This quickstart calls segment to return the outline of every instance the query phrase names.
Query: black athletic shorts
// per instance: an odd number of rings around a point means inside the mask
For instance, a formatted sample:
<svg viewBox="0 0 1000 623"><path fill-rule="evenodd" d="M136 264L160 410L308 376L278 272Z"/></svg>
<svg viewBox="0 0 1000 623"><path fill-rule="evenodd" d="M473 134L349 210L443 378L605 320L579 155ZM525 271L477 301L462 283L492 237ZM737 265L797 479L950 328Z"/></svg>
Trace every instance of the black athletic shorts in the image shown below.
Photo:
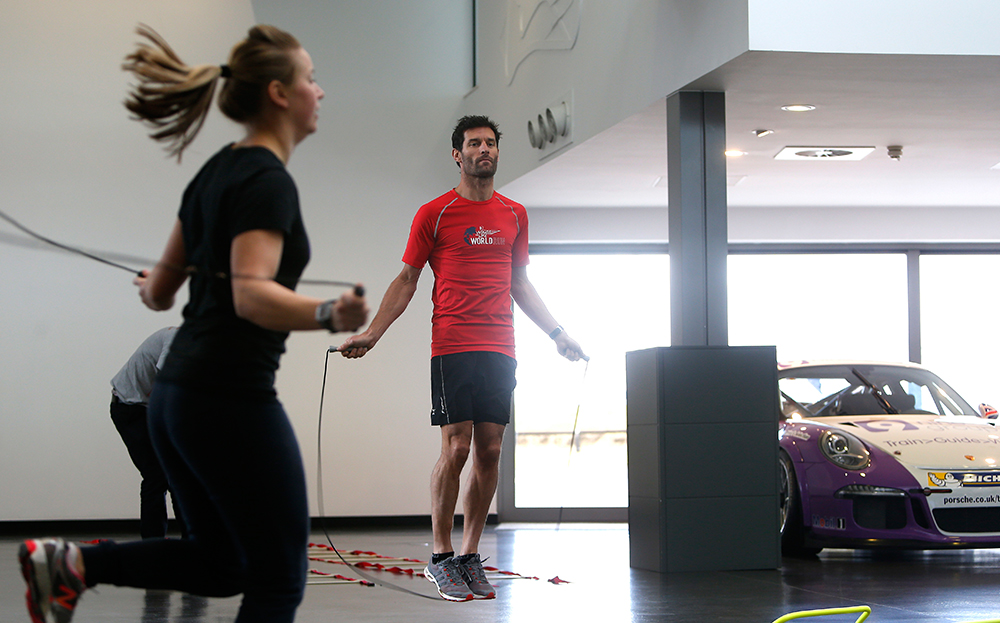
<svg viewBox="0 0 1000 623"><path fill-rule="evenodd" d="M515 376L516 360L504 354L486 351L474 351L432 357L431 364L432 402L431 423L436 426L465 421L490 422L506 425L510 419L513 391L516 384Z"/></svg>

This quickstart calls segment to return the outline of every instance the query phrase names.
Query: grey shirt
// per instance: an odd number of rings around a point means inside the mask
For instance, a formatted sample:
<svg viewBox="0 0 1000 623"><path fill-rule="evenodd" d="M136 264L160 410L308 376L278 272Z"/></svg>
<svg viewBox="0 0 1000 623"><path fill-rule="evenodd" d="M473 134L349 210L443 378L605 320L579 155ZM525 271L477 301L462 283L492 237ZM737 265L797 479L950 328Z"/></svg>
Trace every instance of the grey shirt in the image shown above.
<svg viewBox="0 0 1000 623"><path fill-rule="evenodd" d="M176 333L176 327L167 327L157 331L145 339L111 381L113 393L122 402L128 404L147 404L157 372L162 367L172 341Z"/></svg>

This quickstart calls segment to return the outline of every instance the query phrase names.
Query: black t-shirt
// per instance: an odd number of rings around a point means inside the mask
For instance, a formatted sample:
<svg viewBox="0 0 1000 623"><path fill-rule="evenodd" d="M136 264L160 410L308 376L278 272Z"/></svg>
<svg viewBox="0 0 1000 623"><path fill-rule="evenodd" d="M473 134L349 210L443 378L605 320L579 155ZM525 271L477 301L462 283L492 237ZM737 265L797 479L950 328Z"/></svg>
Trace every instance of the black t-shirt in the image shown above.
<svg viewBox="0 0 1000 623"><path fill-rule="evenodd" d="M273 392L274 378L288 333L268 330L235 316L231 280L220 275L231 275L230 256L232 240L241 233L253 230L277 230L284 234L282 255L276 281L289 288L294 289L310 257L309 243L301 217L296 186L282 163L270 150L260 147L236 148L229 144L211 158L188 185L179 211L187 264L196 268L189 283L189 301L183 310L184 322L178 331L159 377L164 380L186 386L244 392Z"/></svg>

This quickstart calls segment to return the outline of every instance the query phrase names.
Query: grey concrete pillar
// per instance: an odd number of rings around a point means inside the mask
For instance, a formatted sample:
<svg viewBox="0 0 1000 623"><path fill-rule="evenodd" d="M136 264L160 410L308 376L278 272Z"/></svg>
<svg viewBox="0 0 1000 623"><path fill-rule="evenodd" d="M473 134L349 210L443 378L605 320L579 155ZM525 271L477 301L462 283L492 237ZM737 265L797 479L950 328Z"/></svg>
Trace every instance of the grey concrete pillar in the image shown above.
<svg viewBox="0 0 1000 623"><path fill-rule="evenodd" d="M675 346L728 346L727 289L726 265L728 250L725 144L725 94L718 92L697 92L681 91L667 98L668 199L671 305L671 343Z"/></svg>

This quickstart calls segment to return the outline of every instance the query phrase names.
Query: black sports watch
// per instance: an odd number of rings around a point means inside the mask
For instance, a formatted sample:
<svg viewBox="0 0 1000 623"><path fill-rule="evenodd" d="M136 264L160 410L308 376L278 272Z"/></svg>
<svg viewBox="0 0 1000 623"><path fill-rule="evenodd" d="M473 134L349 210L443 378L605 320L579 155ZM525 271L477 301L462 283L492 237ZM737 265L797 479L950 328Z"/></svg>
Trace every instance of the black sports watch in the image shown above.
<svg viewBox="0 0 1000 623"><path fill-rule="evenodd" d="M336 301L332 299L323 302L316 308L315 319L318 324L332 333L337 331L333 323L333 306Z"/></svg>

